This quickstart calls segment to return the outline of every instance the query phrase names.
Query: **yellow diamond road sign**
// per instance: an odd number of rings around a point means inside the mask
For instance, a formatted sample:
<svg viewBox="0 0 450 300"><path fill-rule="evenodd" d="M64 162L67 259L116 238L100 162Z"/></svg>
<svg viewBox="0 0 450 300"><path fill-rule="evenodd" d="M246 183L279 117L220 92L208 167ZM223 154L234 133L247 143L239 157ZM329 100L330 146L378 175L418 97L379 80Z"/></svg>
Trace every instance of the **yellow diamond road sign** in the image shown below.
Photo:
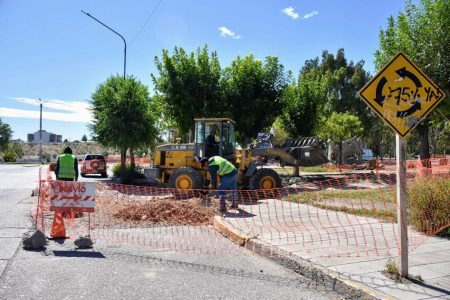
<svg viewBox="0 0 450 300"><path fill-rule="evenodd" d="M406 136L422 120L445 98L445 93L440 89L416 66L402 53L398 53L384 68L359 91L359 96L398 134L402 137Z"/></svg>

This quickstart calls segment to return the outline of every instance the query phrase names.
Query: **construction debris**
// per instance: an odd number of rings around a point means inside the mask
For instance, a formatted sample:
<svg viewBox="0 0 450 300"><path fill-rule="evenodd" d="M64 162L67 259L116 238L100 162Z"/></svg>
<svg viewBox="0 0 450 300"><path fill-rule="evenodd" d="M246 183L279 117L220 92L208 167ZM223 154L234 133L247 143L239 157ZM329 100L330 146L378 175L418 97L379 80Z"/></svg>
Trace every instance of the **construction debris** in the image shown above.
<svg viewBox="0 0 450 300"><path fill-rule="evenodd" d="M125 220L130 220L138 222L147 222L155 224L161 223L175 225L209 225L213 223L214 211L214 207L206 207L202 205L200 199L192 199L190 200L181 201L167 200L152 200L144 205L138 202L134 202L120 203L121 207L114 213L114 217Z"/></svg>

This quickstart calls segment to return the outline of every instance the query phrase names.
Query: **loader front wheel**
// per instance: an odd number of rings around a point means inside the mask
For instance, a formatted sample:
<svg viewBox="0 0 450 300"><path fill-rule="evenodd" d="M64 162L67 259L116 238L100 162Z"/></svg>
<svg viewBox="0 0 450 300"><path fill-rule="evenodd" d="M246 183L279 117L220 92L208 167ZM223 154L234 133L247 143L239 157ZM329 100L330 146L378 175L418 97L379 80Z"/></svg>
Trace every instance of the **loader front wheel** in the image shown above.
<svg viewBox="0 0 450 300"><path fill-rule="evenodd" d="M172 172L174 173L170 176L169 183L170 187L182 190L201 189L203 184L203 180L201 175L199 171L193 168L189 167L182 167Z"/></svg>
<svg viewBox="0 0 450 300"><path fill-rule="evenodd" d="M273 189L282 187L281 179L277 172L272 169L267 168L263 168L258 170L257 170L254 175L251 176L249 183L249 188L252 189Z"/></svg>

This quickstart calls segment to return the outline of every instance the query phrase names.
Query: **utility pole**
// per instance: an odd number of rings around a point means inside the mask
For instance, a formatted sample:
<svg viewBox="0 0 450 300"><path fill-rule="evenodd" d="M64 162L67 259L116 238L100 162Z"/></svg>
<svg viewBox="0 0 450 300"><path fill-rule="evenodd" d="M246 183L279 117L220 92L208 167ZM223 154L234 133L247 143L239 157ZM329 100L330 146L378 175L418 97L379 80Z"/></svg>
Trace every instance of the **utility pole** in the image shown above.
<svg viewBox="0 0 450 300"><path fill-rule="evenodd" d="M42 165L42 101L39 97L40 107L40 122L39 137L40 141L39 148L39 160Z"/></svg>
<svg viewBox="0 0 450 300"><path fill-rule="evenodd" d="M123 74L124 80L126 77L126 55L127 47L126 42L123 36L105 24L85 11L81 10L81 12L90 17L102 25L116 34L123 40L124 44L124 76Z"/></svg>

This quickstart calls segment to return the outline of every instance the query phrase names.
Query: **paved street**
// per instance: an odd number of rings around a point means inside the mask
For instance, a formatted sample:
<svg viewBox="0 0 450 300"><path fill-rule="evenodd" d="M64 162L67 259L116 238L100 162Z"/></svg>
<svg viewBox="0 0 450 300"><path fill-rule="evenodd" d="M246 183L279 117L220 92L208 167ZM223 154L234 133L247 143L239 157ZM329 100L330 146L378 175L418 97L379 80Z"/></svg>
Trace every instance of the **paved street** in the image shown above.
<svg viewBox="0 0 450 300"><path fill-rule="evenodd" d="M152 250L122 245L96 244L93 250L76 251L72 241L68 240L61 244L51 240L45 251L24 251L20 245L20 237L33 227L30 218L33 199L30 197L32 189L37 186L38 166L16 165L0 165L0 299L95 299L148 299L152 298L175 299L337 299L338 295L264 258L254 255L245 249L237 248L236 255L188 255L163 249ZM86 180L97 180L95 177Z"/></svg>

